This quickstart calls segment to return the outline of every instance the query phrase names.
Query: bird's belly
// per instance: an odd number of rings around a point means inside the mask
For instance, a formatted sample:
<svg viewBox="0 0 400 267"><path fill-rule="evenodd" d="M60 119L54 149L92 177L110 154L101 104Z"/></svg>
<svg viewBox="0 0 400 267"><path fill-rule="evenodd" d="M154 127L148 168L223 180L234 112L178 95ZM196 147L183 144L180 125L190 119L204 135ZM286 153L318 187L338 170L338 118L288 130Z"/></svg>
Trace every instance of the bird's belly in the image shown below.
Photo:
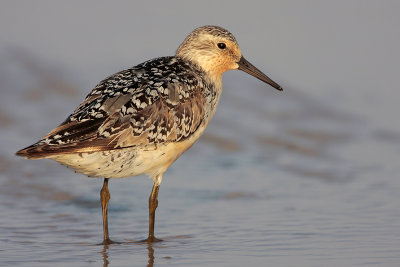
<svg viewBox="0 0 400 267"><path fill-rule="evenodd" d="M76 171L92 177L119 178L134 176L142 174L147 174L151 177L155 177L160 174L164 173L171 164L176 161L179 156L192 146L204 131L204 129L200 129L186 140L179 142L173 142L162 144L156 144L145 146L124 148L105 151L77 153L65 154L58 155L52 159L62 164L72 168Z"/></svg>

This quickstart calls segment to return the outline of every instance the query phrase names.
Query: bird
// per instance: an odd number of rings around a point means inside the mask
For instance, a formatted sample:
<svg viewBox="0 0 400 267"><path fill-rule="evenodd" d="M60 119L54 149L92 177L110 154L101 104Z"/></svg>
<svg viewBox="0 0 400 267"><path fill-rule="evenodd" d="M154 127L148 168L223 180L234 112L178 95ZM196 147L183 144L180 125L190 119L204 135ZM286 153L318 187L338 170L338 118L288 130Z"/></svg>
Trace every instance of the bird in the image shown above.
<svg viewBox="0 0 400 267"><path fill-rule="evenodd" d="M116 243L109 238L107 210L110 198L108 186L109 179L135 176L145 174L154 180L149 200L149 230L147 239L142 240L147 243L162 241L154 235L155 214L158 204L158 193L165 171L187 150L198 140L215 114L222 90L222 74L229 70L241 70L268 84L279 91L283 88L244 58L234 35L220 26L205 25L194 29L179 46L174 56L168 56L152 59L114 74L98 83L67 119L37 142L17 152L16 155L31 159L51 159L87 176L104 179L100 195L103 224L103 245Z"/></svg>

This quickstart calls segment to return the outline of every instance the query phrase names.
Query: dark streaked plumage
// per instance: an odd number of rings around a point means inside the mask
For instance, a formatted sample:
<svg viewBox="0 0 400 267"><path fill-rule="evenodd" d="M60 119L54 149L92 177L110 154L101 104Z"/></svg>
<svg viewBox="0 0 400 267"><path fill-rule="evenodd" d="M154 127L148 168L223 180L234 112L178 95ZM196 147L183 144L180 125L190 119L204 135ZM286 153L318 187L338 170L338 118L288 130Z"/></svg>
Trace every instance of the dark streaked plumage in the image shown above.
<svg viewBox="0 0 400 267"><path fill-rule="evenodd" d="M100 82L86 98L82 104L59 126L38 142L27 148L18 152L18 155L34 158L50 157L62 153L72 153L102 151L148 144L154 144L183 141L196 131L200 125L206 121L211 114L205 110L206 101L212 110L216 104L216 89L203 70L196 65L176 57L164 57L154 59L115 74Z"/></svg>
<svg viewBox="0 0 400 267"><path fill-rule="evenodd" d="M109 198L108 179L147 174L154 179L153 189L149 199L149 235L146 242L158 241L154 235L155 210L158 204L158 193L163 175L167 168L201 136L215 113L222 90L222 75L225 71L236 69L242 70L269 84L279 90L283 89L245 59L244 59L234 36L226 30L217 26L202 26L190 33L178 48L175 56L156 58L110 76L98 84L72 114L64 122L35 144L17 152L17 155L31 159L50 158L89 176L96 177L105 177L101 195L103 221L104 245L112 243L109 237L107 210Z"/></svg>

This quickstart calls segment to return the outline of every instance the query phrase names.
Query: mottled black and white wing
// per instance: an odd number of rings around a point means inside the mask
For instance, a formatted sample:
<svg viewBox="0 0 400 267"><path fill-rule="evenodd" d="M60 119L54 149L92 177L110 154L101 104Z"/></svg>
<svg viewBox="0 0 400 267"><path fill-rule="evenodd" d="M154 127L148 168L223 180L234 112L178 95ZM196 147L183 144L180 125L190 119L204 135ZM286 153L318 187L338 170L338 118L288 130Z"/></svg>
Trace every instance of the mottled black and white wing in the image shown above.
<svg viewBox="0 0 400 267"><path fill-rule="evenodd" d="M207 117L204 109L205 103L210 96L206 89L206 81L192 73L201 72L173 57L167 57L149 61L127 70L114 74L97 85L78 108L60 125L38 142L18 152L17 155L29 158L40 158L51 157L56 154L90 152L183 141L195 132Z"/></svg>

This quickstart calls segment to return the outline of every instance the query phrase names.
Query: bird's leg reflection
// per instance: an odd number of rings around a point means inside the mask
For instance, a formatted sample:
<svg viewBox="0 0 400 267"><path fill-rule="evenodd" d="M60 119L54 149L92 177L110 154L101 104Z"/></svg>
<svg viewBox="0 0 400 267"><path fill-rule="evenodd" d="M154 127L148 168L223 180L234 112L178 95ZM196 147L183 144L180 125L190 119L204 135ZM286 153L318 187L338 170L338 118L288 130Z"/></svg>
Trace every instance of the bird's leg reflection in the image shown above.
<svg viewBox="0 0 400 267"><path fill-rule="evenodd" d="M109 263L108 258L108 251L107 251L109 247L109 245L105 244L102 251L103 263L103 267L107 267Z"/></svg>
<svg viewBox="0 0 400 267"><path fill-rule="evenodd" d="M148 251L148 263L147 267L153 267L154 261L154 251L152 243L148 243L147 247Z"/></svg>
<svg viewBox="0 0 400 267"><path fill-rule="evenodd" d="M154 256L154 252L153 243L149 242L148 244L147 242L148 258L148 262L147 267L153 267L155 258ZM109 257L108 250L110 245L109 244L105 244L101 252L103 261L103 267L108 267L110 262L108 259Z"/></svg>

